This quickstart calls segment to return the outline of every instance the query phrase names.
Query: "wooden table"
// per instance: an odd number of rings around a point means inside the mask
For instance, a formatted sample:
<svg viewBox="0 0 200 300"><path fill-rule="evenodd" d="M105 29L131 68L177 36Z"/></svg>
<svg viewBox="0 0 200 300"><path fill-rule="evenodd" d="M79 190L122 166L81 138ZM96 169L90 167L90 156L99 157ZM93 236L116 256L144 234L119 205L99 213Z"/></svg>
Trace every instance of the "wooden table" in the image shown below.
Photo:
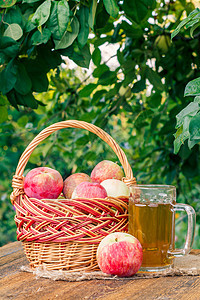
<svg viewBox="0 0 200 300"><path fill-rule="evenodd" d="M200 276L187 276L165 277L147 279L129 280L96 280L76 282L57 281L53 281L49 279L41 278L38 279L31 273L21 271L20 267L28 264L20 242L14 242L0 248L0 299L4 300L9 299L21 300L26 299L42 299L46 300L55 299L65 299L74 300L85 299L89 300L93 299L110 300L132 300L136 299L145 300L153 299L166 300L170 299L179 300L200 300ZM193 250L192 254L200 255L200 250Z"/></svg>

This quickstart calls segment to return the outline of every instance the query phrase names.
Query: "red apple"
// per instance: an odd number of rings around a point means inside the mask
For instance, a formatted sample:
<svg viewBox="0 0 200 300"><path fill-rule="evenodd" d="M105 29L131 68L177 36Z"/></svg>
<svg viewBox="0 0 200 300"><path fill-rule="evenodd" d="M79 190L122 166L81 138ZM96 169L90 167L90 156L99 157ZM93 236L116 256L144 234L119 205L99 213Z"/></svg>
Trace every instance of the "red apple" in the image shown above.
<svg viewBox="0 0 200 300"><path fill-rule="evenodd" d="M72 199L77 198L82 198L80 197L87 198L106 198L107 196L106 190L98 183L84 182L82 182L76 187L72 195Z"/></svg>
<svg viewBox="0 0 200 300"><path fill-rule="evenodd" d="M64 197L70 199L72 196L73 191L74 191L77 186L78 185L82 182L91 182L91 179L87 174L83 173L75 173L71 175L64 180L63 191Z"/></svg>
<svg viewBox="0 0 200 300"><path fill-rule="evenodd" d="M27 196L31 198L44 199L56 199L61 194L63 187L63 181L62 177L58 171L47 167L37 167L39 168L35 168L28 172L24 180L24 191Z"/></svg>
<svg viewBox="0 0 200 300"><path fill-rule="evenodd" d="M129 194L129 190L126 184L120 180L116 179L107 179L102 182L101 183L101 184L106 190L108 196L115 197L125 196L128 197L130 193Z"/></svg>
<svg viewBox="0 0 200 300"><path fill-rule="evenodd" d="M104 161L99 162L94 168L91 173L91 178L93 182L96 182L100 183L105 180L108 179L116 179L120 180L124 177L124 173L121 167L115 163L111 161L106 160L102 160Z"/></svg>
<svg viewBox="0 0 200 300"><path fill-rule="evenodd" d="M103 238L98 247L97 252L97 261L100 268L102 272L113 275L116 275L120 277L128 277L133 275L140 269L142 262L143 256L142 247L139 241L133 236L127 233L119 232L115 232L110 234Z"/></svg>

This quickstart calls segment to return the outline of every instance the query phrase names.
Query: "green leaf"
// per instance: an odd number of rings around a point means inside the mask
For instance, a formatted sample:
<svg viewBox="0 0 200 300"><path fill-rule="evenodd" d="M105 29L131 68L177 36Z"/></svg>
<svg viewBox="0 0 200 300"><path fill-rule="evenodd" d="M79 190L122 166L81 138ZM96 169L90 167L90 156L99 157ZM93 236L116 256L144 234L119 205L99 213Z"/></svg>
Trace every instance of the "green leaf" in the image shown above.
<svg viewBox="0 0 200 300"><path fill-rule="evenodd" d="M23 63L25 67L29 77L31 79L32 85L32 91L37 92L42 92L47 91L49 83L47 76L47 72L50 70L50 66L48 66L45 60L45 59L41 53L39 57L37 59L23 60ZM49 56L48 51L45 51L48 60Z"/></svg>
<svg viewBox="0 0 200 300"><path fill-rule="evenodd" d="M44 92L48 90L49 82L47 76L47 74L46 73L34 72L30 72L29 75L30 79L31 77L32 86L32 90L39 93L42 92Z"/></svg>
<svg viewBox="0 0 200 300"><path fill-rule="evenodd" d="M124 62L124 56L122 51L120 51L120 47L117 51L117 58L121 66Z"/></svg>
<svg viewBox="0 0 200 300"><path fill-rule="evenodd" d="M92 54L92 58L93 62L96 66L99 66L101 62L101 52L99 48L97 47L96 47Z"/></svg>
<svg viewBox="0 0 200 300"><path fill-rule="evenodd" d="M109 85L114 84L116 79L116 73L115 71L111 71L109 70L105 72L101 75L100 76L98 82L98 84L103 85L108 85L109 82Z"/></svg>
<svg viewBox="0 0 200 300"><path fill-rule="evenodd" d="M46 44L50 38L51 36L51 32L48 28L44 28L41 33L39 30L35 32L34 33L31 38L32 44L35 45Z"/></svg>
<svg viewBox="0 0 200 300"><path fill-rule="evenodd" d="M199 175L199 170L198 166L199 158L199 153L195 150L191 152L189 157L185 160L181 167L181 171L183 174L187 179L188 181L191 178L195 177Z"/></svg>
<svg viewBox="0 0 200 300"><path fill-rule="evenodd" d="M32 23L37 26L42 26L48 19L50 15L51 4L51 0L45 0L37 9L32 18Z"/></svg>
<svg viewBox="0 0 200 300"><path fill-rule="evenodd" d="M197 102L191 102L193 103L189 103L184 109L180 111L181 112L177 115L176 116L177 121L176 128L180 127L184 122L185 117L191 117L195 116L197 112L198 112L200 108Z"/></svg>
<svg viewBox="0 0 200 300"><path fill-rule="evenodd" d="M172 39L179 33L182 28L194 18L197 16L200 10L198 8L196 9L192 12L190 13L188 17L181 21L174 31L173 31L171 35L171 39Z"/></svg>
<svg viewBox="0 0 200 300"><path fill-rule="evenodd" d="M1 71L0 76L0 92L1 90L2 94L6 94L13 89L14 86L16 82L17 78L16 76L17 72L17 67L15 63L14 64L14 59L12 59L5 68Z"/></svg>
<svg viewBox="0 0 200 300"><path fill-rule="evenodd" d="M8 104L8 102L6 98L6 96L0 95L0 106L4 106L4 105Z"/></svg>
<svg viewBox="0 0 200 300"><path fill-rule="evenodd" d="M96 47L98 47L106 43L109 43L111 41L111 37L107 36L105 37L99 37L99 38L95 40L94 45Z"/></svg>
<svg viewBox="0 0 200 300"><path fill-rule="evenodd" d="M61 40L54 40L55 44L55 50L62 49L69 47L74 41L78 35L79 31L79 24L78 19L74 16L71 23L72 32L70 32L66 31L62 37Z"/></svg>
<svg viewBox="0 0 200 300"><path fill-rule="evenodd" d="M200 11L200 9L198 8L197 8L191 12L188 16L188 18L193 17L191 18L195 18L196 14L197 16Z"/></svg>
<svg viewBox="0 0 200 300"><path fill-rule="evenodd" d="M172 39L180 32L181 28L185 26L185 24L189 21L186 19L184 19L177 27L172 33L171 35L171 39Z"/></svg>
<svg viewBox="0 0 200 300"><path fill-rule="evenodd" d="M185 27L187 29L190 27L194 26L195 24L199 22L200 16L199 14L199 18L195 18L188 22Z"/></svg>
<svg viewBox="0 0 200 300"><path fill-rule="evenodd" d="M200 95L200 77L198 78L197 78L191 81L186 85L185 89L184 96L193 96Z"/></svg>
<svg viewBox="0 0 200 300"><path fill-rule="evenodd" d="M135 0L124 0L124 2L122 6L127 16L131 17L132 20L139 24L140 23L151 15L151 11L155 8L156 4L156 0L139 0L141 1Z"/></svg>
<svg viewBox="0 0 200 300"><path fill-rule="evenodd" d="M97 86L96 84L91 83L87 85L79 92L79 96L82 97L86 97L90 96L90 95L94 90Z"/></svg>
<svg viewBox="0 0 200 300"><path fill-rule="evenodd" d="M146 90L146 85L145 80L142 79L140 80L135 83L134 84L133 88L131 89L133 93L138 93L144 90L145 88Z"/></svg>
<svg viewBox="0 0 200 300"><path fill-rule="evenodd" d="M20 127L25 128L26 124L28 123L29 119L27 115L23 115L25 116L20 117L17 122L17 123Z"/></svg>
<svg viewBox="0 0 200 300"><path fill-rule="evenodd" d="M88 44L86 44L81 50L80 52L80 48L78 52L74 52L72 56L74 62L81 67L85 68L89 68L90 61L91 59L91 55L90 50Z"/></svg>
<svg viewBox="0 0 200 300"><path fill-rule="evenodd" d="M89 33L89 26L88 22L89 16L89 8L84 6L81 6L79 10L79 15L78 13L80 25L80 29L77 40L78 40L78 42L81 46L82 47L86 44L88 39Z"/></svg>
<svg viewBox="0 0 200 300"><path fill-rule="evenodd" d="M200 142L200 112L194 116L191 120L189 125L190 139L191 140L199 140Z"/></svg>
<svg viewBox="0 0 200 300"><path fill-rule="evenodd" d="M193 26L190 30L190 35L193 39L193 34L196 29L200 26L200 22L197 23L197 24Z"/></svg>
<svg viewBox="0 0 200 300"><path fill-rule="evenodd" d="M114 97L115 98L119 91L119 87L120 86L116 85L114 87L109 89L106 93L105 97L105 101L107 98L110 102L110 99ZM113 106L115 106L115 103L113 103ZM110 82L109 83L110 85ZM121 97L120 98L121 100Z"/></svg>
<svg viewBox="0 0 200 300"><path fill-rule="evenodd" d="M31 92L25 95L19 94L21 93L16 92L16 96L17 102L19 105L24 105L22 106L33 108L31 109L36 109L38 106L38 104Z"/></svg>
<svg viewBox="0 0 200 300"><path fill-rule="evenodd" d="M152 117L153 113L151 110L147 109L148 110L141 111L138 115L135 121L135 127L139 129L147 125L148 124L147 121L148 123L148 118Z"/></svg>
<svg viewBox="0 0 200 300"><path fill-rule="evenodd" d="M58 40L60 40L63 35L64 35L68 28L71 13L67 0L63 0L61 1L53 1L51 7L51 13L49 18L46 24L48 28L51 32L53 36L53 39Z"/></svg>
<svg viewBox="0 0 200 300"><path fill-rule="evenodd" d="M93 103L97 104L95 103L100 101L98 100L100 100L104 97L107 92L105 89L101 89L100 91L95 92L95 94L93 96L92 103Z"/></svg>
<svg viewBox="0 0 200 300"><path fill-rule="evenodd" d="M84 158L88 161L90 161L94 162L96 159L97 153L92 151L89 151L91 152L86 152L88 153L84 154Z"/></svg>
<svg viewBox="0 0 200 300"><path fill-rule="evenodd" d="M88 21L90 28L94 30L94 24L96 12L97 6L97 0L92 0L92 1L89 12L89 19Z"/></svg>
<svg viewBox="0 0 200 300"><path fill-rule="evenodd" d="M25 22L24 31L24 32L28 32L26 33L30 32L36 28L37 26L32 23L32 18L33 14L29 14L31 15L26 16L28 15L24 15Z"/></svg>
<svg viewBox="0 0 200 300"><path fill-rule="evenodd" d="M16 4L15 3L18 1L16 0L0 0L0 7L3 8L7 8L12 6Z"/></svg>
<svg viewBox="0 0 200 300"><path fill-rule="evenodd" d="M20 46L16 41L9 37L5 37L4 36L0 37L0 52L1 52L6 56L13 58L18 55L19 50Z"/></svg>
<svg viewBox="0 0 200 300"><path fill-rule="evenodd" d="M188 148L191 150L194 146L200 142L199 140L191 140L193 141L189 140L188 141Z"/></svg>
<svg viewBox="0 0 200 300"><path fill-rule="evenodd" d="M113 18L117 18L119 11L119 7L116 2L115 0L103 0L104 5L106 9L106 10L110 16L111 15Z"/></svg>
<svg viewBox="0 0 200 300"><path fill-rule="evenodd" d="M153 131L157 130L157 127L160 120L160 115L156 115L152 118L151 125L151 132L155 132Z"/></svg>
<svg viewBox="0 0 200 300"><path fill-rule="evenodd" d="M42 153L42 149L38 147L31 153L31 154L29 158L29 162L33 164L37 164L38 163L38 159L41 157Z"/></svg>
<svg viewBox="0 0 200 300"><path fill-rule="evenodd" d="M6 121L8 117L8 112L6 107L4 106L0 106L0 123L2 123Z"/></svg>
<svg viewBox="0 0 200 300"><path fill-rule="evenodd" d="M23 34L22 28L17 24L15 23L11 24L10 23L4 33L4 36L10 37L15 40L17 40L21 38Z"/></svg>
<svg viewBox="0 0 200 300"><path fill-rule="evenodd" d="M3 65L6 61L6 55L5 54L0 52L0 65Z"/></svg>
<svg viewBox="0 0 200 300"><path fill-rule="evenodd" d="M58 2L57 11L58 29L59 27L60 36L64 36L63 35L67 29L69 21L70 14L70 10L69 5L67 0L62 0Z"/></svg>
<svg viewBox="0 0 200 300"><path fill-rule="evenodd" d="M99 66L93 71L93 76L96 78L100 78L102 74L103 74L108 71L109 71L109 67L105 64L103 64Z"/></svg>
<svg viewBox="0 0 200 300"><path fill-rule="evenodd" d="M37 48L37 56L34 58L27 60L28 59L22 59L23 63L32 82L36 80L40 80L40 76L42 78L46 77L46 73L47 73L52 69L54 69L60 65L63 61L61 58L60 54L56 51L52 51L49 45L42 45ZM46 78L45 81L46 83Z"/></svg>
<svg viewBox="0 0 200 300"><path fill-rule="evenodd" d="M17 79L14 87L17 92L23 95L25 95L31 91L32 84L30 79L24 66L22 63L18 63L17 68Z"/></svg>
<svg viewBox="0 0 200 300"><path fill-rule="evenodd" d="M159 74L155 71L152 69L148 67L146 69L146 75L150 82L153 86L156 89L160 91L164 91L165 88L161 80L161 78Z"/></svg>
<svg viewBox="0 0 200 300"><path fill-rule="evenodd" d="M44 158L45 158L50 150L53 146L53 144L51 143L45 143L47 144L43 145L42 150L42 154Z"/></svg>
<svg viewBox="0 0 200 300"><path fill-rule="evenodd" d="M122 21L121 25L121 29L123 29L126 33L127 36L135 39L139 38L143 36L143 31L140 25L141 24L134 23L134 22L131 24L126 23L128 22ZM142 52L142 50L138 49L139 50Z"/></svg>
<svg viewBox="0 0 200 300"><path fill-rule="evenodd" d="M15 92L13 88L12 90L7 93L6 95L8 100L12 106L14 106L18 111L19 109L18 108Z"/></svg>
<svg viewBox="0 0 200 300"><path fill-rule="evenodd" d="M23 30L24 25L24 21L21 10L20 10L19 6L15 5L14 7L10 8L9 9L4 16L3 20L5 23L6 25L6 23L11 24L15 23L18 24Z"/></svg>
<svg viewBox="0 0 200 300"><path fill-rule="evenodd" d="M199 104L200 104L200 96L196 96L194 99L194 103L195 102Z"/></svg>
<svg viewBox="0 0 200 300"><path fill-rule="evenodd" d="M148 102L150 107L155 108L156 108L161 104L162 96L160 93L156 92L157 93L153 93L149 98L149 101Z"/></svg>
<svg viewBox="0 0 200 300"><path fill-rule="evenodd" d="M186 117L184 120L184 122L182 126L178 129L174 136L175 136L174 145L174 152L176 155L179 151L181 146L184 144L185 140L186 140L190 137L189 130L188 131L189 127L190 118Z"/></svg>
<svg viewBox="0 0 200 300"><path fill-rule="evenodd" d="M103 1L99 1L98 4L96 11L95 20L95 30L103 29L102 30L102 34L104 30L106 33L110 31L115 27L111 28L109 27L114 25L112 23L108 21L110 17L110 16L107 12L104 5L103 6Z"/></svg>
<svg viewBox="0 0 200 300"><path fill-rule="evenodd" d="M58 20L58 2L52 2L51 11L51 13L49 18L45 25L46 25L49 30L51 31L53 38L53 39L57 39L60 40L61 36Z"/></svg>

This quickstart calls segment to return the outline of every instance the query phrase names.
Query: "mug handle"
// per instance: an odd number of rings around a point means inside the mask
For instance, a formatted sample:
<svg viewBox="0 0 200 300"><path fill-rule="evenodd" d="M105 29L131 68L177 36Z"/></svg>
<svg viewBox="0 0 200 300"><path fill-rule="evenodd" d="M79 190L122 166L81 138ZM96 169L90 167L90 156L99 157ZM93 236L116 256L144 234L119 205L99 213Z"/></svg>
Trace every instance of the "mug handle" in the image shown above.
<svg viewBox="0 0 200 300"><path fill-rule="evenodd" d="M194 209L192 206L185 204L174 204L172 209L173 213L173 218L175 218L175 212L178 211L184 211L187 213L188 217L188 226L186 240L185 244L183 249L179 249L169 250L168 253L176 257L182 256L187 254L191 251L194 239L195 230L196 222L196 214ZM175 222L173 222L173 227L172 229L174 235L175 233Z"/></svg>

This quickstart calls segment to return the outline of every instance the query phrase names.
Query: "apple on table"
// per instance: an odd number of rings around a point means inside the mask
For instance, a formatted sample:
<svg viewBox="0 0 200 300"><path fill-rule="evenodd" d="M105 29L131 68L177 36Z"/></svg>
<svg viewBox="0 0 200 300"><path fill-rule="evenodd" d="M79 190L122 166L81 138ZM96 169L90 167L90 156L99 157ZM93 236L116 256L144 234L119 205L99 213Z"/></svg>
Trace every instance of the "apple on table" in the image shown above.
<svg viewBox="0 0 200 300"><path fill-rule="evenodd" d="M140 268L142 263L143 255L142 247L138 239L131 235L127 233L121 232L115 232L110 234L103 238L99 245L97 249L97 260L99 267L101 271L107 274L114 275L121 277L128 277L133 275L138 272Z"/></svg>

